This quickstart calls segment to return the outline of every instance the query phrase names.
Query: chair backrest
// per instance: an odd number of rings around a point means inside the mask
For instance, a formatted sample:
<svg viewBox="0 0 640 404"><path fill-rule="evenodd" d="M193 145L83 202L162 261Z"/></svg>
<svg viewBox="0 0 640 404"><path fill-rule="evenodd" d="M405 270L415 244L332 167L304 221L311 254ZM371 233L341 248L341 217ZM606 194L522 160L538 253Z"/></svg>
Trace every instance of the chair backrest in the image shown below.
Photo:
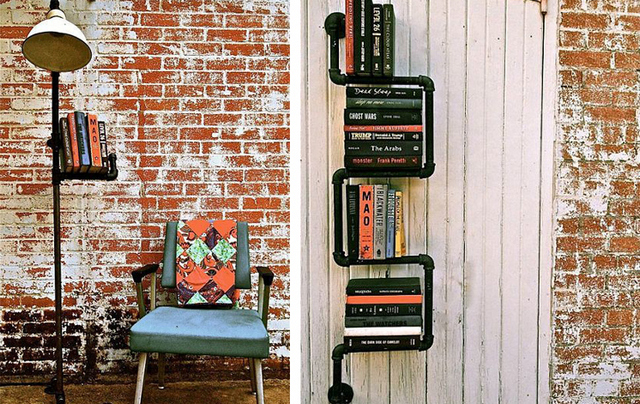
<svg viewBox="0 0 640 404"><path fill-rule="evenodd" d="M247 222L237 222L237 245L236 260L235 285L237 289L251 289L248 231L248 226ZM163 266L161 286L165 288L176 288L176 260L177 228L178 222L167 222L164 247Z"/></svg>

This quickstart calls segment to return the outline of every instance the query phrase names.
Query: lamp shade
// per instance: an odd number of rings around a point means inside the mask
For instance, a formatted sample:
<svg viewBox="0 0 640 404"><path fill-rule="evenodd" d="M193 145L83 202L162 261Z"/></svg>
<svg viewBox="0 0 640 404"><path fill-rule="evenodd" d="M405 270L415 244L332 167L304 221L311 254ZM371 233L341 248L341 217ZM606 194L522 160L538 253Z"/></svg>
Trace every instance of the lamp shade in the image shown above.
<svg viewBox="0 0 640 404"><path fill-rule="evenodd" d="M36 25L29 33L22 45L22 51L26 59L38 67L54 72L66 72L76 70L85 66L91 61L92 53L85 37L80 29L66 19L64 13L58 9L52 9L47 15L47 19Z"/></svg>

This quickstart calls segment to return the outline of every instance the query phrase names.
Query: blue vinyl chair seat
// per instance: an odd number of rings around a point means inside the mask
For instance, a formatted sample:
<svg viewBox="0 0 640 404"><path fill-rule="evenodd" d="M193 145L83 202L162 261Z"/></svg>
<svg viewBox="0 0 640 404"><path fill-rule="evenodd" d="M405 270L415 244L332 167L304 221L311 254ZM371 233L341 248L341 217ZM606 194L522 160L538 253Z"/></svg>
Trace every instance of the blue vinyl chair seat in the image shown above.
<svg viewBox="0 0 640 404"><path fill-rule="evenodd" d="M131 329L130 338L130 346L132 351L143 352L156 352L198 355L209 355L254 358L267 358L269 353L269 343L267 331L257 311L251 310L225 309L206 309L184 308L169 306L163 306L151 311L137 322Z"/></svg>

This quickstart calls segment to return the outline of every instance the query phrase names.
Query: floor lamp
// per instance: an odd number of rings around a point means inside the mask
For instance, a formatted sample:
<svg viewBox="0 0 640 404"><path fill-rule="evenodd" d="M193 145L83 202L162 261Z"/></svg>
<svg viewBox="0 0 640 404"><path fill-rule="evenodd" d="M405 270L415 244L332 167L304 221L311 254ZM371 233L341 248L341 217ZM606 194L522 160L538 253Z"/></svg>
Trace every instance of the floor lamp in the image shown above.
<svg viewBox="0 0 640 404"><path fill-rule="evenodd" d="M112 180L117 177L116 158L115 154L109 155L110 170L107 174L70 173L62 172L60 166L60 151L61 145L58 120L59 110L59 73L81 69L91 61L92 53L85 37L78 27L66 20L65 15L59 7L59 0L50 0L50 8L45 20L36 25L29 33L22 45L22 51L26 59L36 66L51 71L52 87L52 132L47 144L52 150L53 165L52 170L54 221L54 273L55 295L56 349L56 375L45 391L50 394L54 394L57 404L65 403L65 397L63 387L62 317L61 257L60 234L60 182L65 179L95 179Z"/></svg>

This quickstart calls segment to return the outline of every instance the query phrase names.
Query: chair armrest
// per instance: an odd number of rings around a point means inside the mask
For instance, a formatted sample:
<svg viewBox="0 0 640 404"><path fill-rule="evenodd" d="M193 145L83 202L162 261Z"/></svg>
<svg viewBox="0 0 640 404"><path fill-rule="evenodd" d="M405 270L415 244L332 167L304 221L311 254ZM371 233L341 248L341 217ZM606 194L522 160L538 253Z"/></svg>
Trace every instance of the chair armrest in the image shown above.
<svg viewBox="0 0 640 404"><path fill-rule="evenodd" d="M269 305L270 287L273 281L274 277L274 273L267 267L255 267L259 275L258 298L258 312L266 329L267 327L268 313L269 309Z"/></svg>
<svg viewBox="0 0 640 404"><path fill-rule="evenodd" d="M145 276L152 273L156 272L159 268L159 264L149 264L131 272L131 274L135 283L140 283Z"/></svg>
<svg viewBox="0 0 640 404"><path fill-rule="evenodd" d="M142 281L145 276L152 274L150 292L150 310L154 310L156 305L156 291L157 271L159 268L159 264L149 264L131 272L131 274L136 285L136 290L139 313L138 317L141 318L147 314L146 307L144 301L144 293Z"/></svg>

